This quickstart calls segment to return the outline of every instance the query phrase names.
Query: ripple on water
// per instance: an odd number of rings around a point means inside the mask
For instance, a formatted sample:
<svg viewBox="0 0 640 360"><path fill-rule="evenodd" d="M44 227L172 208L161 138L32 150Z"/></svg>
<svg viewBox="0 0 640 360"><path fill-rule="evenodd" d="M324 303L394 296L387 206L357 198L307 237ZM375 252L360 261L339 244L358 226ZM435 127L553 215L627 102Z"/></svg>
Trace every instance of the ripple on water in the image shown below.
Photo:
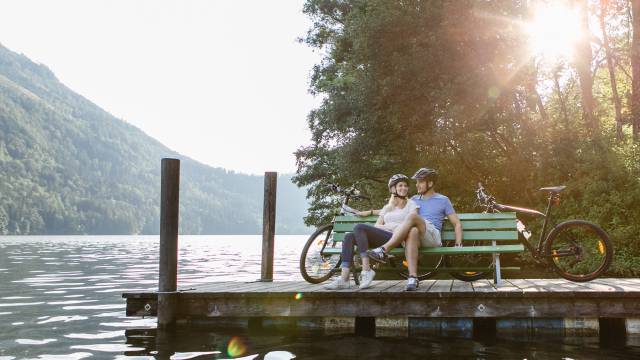
<svg viewBox="0 0 640 360"><path fill-rule="evenodd" d="M73 321L79 321L88 319L88 317L84 316L74 315L72 316L58 316L52 317L46 320L38 322L37 324L44 324L48 323L61 322L65 323Z"/></svg>
<svg viewBox="0 0 640 360"><path fill-rule="evenodd" d="M96 344L78 345L74 345L69 348L73 349L88 350L102 352L114 352L137 351L142 351L146 349L144 348L131 346L126 344L118 344L115 343L111 344Z"/></svg>
<svg viewBox="0 0 640 360"><path fill-rule="evenodd" d="M34 297L15 296L11 296L9 297L4 297L0 298L0 299L4 300L8 300L25 299L29 299Z"/></svg>
<svg viewBox="0 0 640 360"><path fill-rule="evenodd" d="M288 360L293 359L296 357L293 353L286 351L271 351L264 356L264 360Z"/></svg>
<svg viewBox="0 0 640 360"><path fill-rule="evenodd" d="M72 333L63 336L67 338L80 339L109 339L114 338L121 337L125 335L125 330L116 330L118 331L102 332L96 334L80 333Z"/></svg>
<svg viewBox="0 0 640 360"><path fill-rule="evenodd" d="M83 306L85 305L73 306L65 306L61 309L66 310L98 310L119 309L124 308L125 304L107 304L103 305L91 305Z"/></svg>
<svg viewBox="0 0 640 360"><path fill-rule="evenodd" d="M0 303L0 307L11 307L24 306L28 306L44 304L44 302L30 302L26 303Z"/></svg>
<svg viewBox="0 0 640 360"><path fill-rule="evenodd" d="M18 344L27 345L42 345L57 341L56 339L45 339L41 340L27 339L17 339L14 341L18 343Z"/></svg>
<svg viewBox="0 0 640 360"><path fill-rule="evenodd" d="M136 319L128 320L120 322L110 322L100 323L100 326L111 327L156 327L157 323L157 319L153 318L145 318L141 319Z"/></svg>
<svg viewBox="0 0 640 360"><path fill-rule="evenodd" d="M46 354L40 355L36 358L34 359L43 360L78 360L90 357L94 356L93 355L93 354L86 352L74 352L76 353L66 354Z"/></svg>
<svg viewBox="0 0 640 360"><path fill-rule="evenodd" d="M68 305L86 303L92 302L96 302L99 300L68 300L66 301L61 301L47 302L48 305Z"/></svg>
<svg viewBox="0 0 640 360"><path fill-rule="evenodd" d="M172 360L185 360L195 358L201 356L208 355L221 354L221 352L219 351L214 351L210 352L177 352L169 358Z"/></svg>

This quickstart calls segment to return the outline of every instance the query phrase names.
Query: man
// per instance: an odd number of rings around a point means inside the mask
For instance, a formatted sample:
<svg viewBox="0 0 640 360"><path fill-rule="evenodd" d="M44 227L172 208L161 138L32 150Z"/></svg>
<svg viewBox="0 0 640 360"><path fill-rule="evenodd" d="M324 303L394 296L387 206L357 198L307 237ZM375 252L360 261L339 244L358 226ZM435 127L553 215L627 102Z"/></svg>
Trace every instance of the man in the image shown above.
<svg viewBox="0 0 640 360"><path fill-rule="evenodd" d="M427 168L421 168L413 175L412 179L416 180L416 186L418 194L411 198L418 206L418 213L412 213L395 230L392 237L382 246L368 252L368 256L375 261L385 263L388 252L402 243L406 238L405 247L405 253L408 264L409 275L405 291L416 291L419 285L417 274L419 247L437 247L442 246L441 235L443 221L446 216L455 228L455 246L462 246L462 225L448 197L435 192L434 186L437 180L437 171ZM416 229L419 236L409 236L411 232L416 233Z"/></svg>

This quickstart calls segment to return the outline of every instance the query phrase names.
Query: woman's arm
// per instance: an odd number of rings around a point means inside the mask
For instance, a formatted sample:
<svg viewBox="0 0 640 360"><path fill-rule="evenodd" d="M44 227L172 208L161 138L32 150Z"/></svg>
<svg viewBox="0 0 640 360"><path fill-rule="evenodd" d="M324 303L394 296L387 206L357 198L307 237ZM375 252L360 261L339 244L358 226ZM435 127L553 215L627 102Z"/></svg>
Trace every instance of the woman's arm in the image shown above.
<svg viewBox="0 0 640 360"><path fill-rule="evenodd" d="M381 210L368 210L366 211L360 211L355 214L358 216L364 217L368 216L379 215L380 211Z"/></svg>

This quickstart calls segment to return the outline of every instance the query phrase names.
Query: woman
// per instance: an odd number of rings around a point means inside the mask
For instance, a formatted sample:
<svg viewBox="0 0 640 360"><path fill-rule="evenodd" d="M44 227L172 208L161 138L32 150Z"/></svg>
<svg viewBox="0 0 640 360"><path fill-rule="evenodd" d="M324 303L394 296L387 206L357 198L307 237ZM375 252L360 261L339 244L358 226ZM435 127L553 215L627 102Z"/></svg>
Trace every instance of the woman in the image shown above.
<svg viewBox="0 0 640 360"><path fill-rule="evenodd" d="M409 178L402 174L396 174L389 179L388 188L391 194L388 204L379 212L379 218L374 226L367 224L357 224L352 231L345 235L342 246L341 276L324 287L331 290L350 288L349 278L351 265L353 261L354 243L356 243L362 260L362 268L361 279L359 288L364 289L371 286L375 273L371 268L367 250L371 247L379 247L391 238L394 229L403 222L408 215L417 211L417 205L407 197L409 189ZM372 215L373 211L357 213L361 216L367 216Z"/></svg>

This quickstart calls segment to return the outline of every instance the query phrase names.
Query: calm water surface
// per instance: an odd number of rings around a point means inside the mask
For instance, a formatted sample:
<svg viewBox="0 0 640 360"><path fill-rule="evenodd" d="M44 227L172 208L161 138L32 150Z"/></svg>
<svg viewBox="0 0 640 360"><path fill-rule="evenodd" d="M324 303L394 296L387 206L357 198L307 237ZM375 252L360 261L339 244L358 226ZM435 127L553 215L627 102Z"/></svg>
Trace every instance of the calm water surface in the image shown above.
<svg viewBox="0 0 640 360"><path fill-rule="evenodd" d="M48 236L44 237L0 237L0 360L27 359L109 359L119 358L224 359L232 358L255 359L379 359L464 358L555 359L640 358L640 340L632 339L603 343L597 338L496 339L363 337L352 335L316 336L305 334L250 334L238 332L212 331L177 332L168 337L155 331L155 318L142 319L125 317L125 301L121 297L122 292L155 290L157 286L158 260L158 238L153 236ZM260 274L261 236L180 236L179 287L187 287L218 280L248 281L257 279ZM276 241L276 257L273 274L276 280L301 280L297 268L298 257L306 236L277 236Z"/></svg>

